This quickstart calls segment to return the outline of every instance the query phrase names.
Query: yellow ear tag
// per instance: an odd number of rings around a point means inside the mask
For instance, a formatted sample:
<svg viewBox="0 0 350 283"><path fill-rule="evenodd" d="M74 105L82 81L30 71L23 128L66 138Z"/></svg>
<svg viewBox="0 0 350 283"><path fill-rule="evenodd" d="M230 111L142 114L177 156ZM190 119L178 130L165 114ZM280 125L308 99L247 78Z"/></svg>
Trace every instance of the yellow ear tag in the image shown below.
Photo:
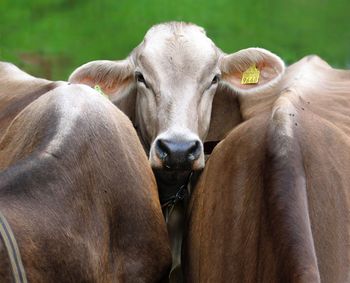
<svg viewBox="0 0 350 283"><path fill-rule="evenodd" d="M95 90L105 97L108 98L108 96L104 93L99 85L95 85L94 88Z"/></svg>
<svg viewBox="0 0 350 283"><path fill-rule="evenodd" d="M257 84L259 80L260 72L256 67L255 64L254 65L248 68L242 75L241 84L245 85L246 84Z"/></svg>

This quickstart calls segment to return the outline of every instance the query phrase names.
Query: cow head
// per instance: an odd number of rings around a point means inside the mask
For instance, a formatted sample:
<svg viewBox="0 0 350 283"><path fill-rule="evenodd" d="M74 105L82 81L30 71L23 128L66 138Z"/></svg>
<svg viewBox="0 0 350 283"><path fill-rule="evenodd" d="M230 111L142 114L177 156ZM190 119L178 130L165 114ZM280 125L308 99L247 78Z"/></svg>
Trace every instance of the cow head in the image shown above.
<svg viewBox="0 0 350 283"><path fill-rule="evenodd" d="M210 139L222 138L223 130L238 123L233 117L237 117L227 112L227 95L224 89L232 96L236 93L246 93L259 91L276 83L279 79L284 70L284 64L280 58L266 50L257 48L250 48L228 55L222 52L206 35L204 30L196 25L174 22L155 26L150 29L142 42L124 61L93 61L82 66L74 71L69 80L75 83L84 83L92 86L99 85L110 98L133 122L148 153L151 164L154 169L163 169L187 171L200 169L204 167L204 159L203 144L210 130ZM242 73L253 65L260 70L260 79L257 84L241 85ZM231 117L231 121L225 121L227 114ZM210 127L211 119L215 126ZM212 110L212 105L217 108Z"/></svg>

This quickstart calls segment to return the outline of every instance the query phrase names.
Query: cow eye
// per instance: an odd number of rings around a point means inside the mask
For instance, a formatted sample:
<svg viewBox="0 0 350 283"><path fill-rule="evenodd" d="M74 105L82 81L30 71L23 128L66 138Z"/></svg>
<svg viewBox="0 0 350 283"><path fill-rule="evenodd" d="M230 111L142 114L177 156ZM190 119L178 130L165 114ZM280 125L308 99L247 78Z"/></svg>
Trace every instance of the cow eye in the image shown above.
<svg viewBox="0 0 350 283"><path fill-rule="evenodd" d="M141 72L135 72L135 77L136 81L142 83L147 87L146 81L145 81L144 77Z"/></svg>
<svg viewBox="0 0 350 283"><path fill-rule="evenodd" d="M215 75L211 83L213 85L218 83L220 79L219 75Z"/></svg>

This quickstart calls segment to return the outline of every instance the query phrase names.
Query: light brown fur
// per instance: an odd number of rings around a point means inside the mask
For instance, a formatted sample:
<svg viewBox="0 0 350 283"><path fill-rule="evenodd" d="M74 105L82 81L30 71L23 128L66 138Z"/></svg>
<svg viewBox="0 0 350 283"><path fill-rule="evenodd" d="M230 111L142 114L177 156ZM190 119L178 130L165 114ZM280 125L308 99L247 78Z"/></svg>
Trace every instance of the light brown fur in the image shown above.
<svg viewBox="0 0 350 283"><path fill-rule="evenodd" d="M129 120L105 98L87 86L71 85L57 88L34 101L15 118L0 144L0 207L11 226L18 243L29 282L156 282L166 277L171 261L168 237L158 198L155 180L143 149ZM3 282L10 277L6 252L0 243L0 281Z"/></svg>
<svg viewBox="0 0 350 283"><path fill-rule="evenodd" d="M0 84L1 88L0 97L0 141L7 128L11 122L19 112L32 102L43 94L57 87L57 86L67 84L64 82L54 82L33 77L22 71L12 64L4 62L0 62Z"/></svg>
<svg viewBox="0 0 350 283"><path fill-rule="evenodd" d="M282 82L273 89L251 95L239 95L240 111L243 121L216 147L192 196L188 218L184 255L187 282L326 282L333 283L350 281L350 252L347 247L350 241L349 225L350 191L350 136L350 72L333 69L318 57L307 57L288 68Z"/></svg>

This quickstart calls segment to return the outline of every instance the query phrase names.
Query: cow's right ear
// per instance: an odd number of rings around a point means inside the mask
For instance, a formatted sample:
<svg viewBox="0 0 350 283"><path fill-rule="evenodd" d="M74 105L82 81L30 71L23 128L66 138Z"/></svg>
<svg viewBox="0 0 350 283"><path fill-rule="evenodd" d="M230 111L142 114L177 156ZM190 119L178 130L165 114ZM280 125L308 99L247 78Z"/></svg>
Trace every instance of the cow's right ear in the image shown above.
<svg viewBox="0 0 350 283"><path fill-rule="evenodd" d="M134 76L133 65L129 59L118 61L101 60L89 62L77 68L69 77L69 82L74 83L79 83L88 85L94 87L98 85L114 104L118 106L132 121L134 121L136 97L136 86Z"/></svg>

